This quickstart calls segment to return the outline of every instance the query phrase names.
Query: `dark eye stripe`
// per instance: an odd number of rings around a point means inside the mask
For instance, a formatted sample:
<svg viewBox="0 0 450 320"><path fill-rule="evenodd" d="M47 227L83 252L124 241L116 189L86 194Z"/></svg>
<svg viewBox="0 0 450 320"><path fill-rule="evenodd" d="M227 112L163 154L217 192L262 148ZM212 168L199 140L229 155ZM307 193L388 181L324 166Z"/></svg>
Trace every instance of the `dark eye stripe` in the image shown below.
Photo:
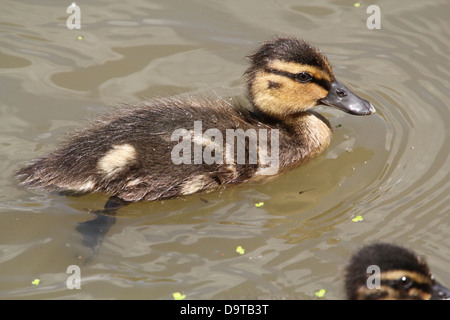
<svg viewBox="0 0 450 320"><path fill-rule="evenodd" d="M292 73L276 69L270 68L265 68L266 72L275 74L287 77L295 81L299 81L297 74ZM330 85L328 81L324 79L316 79L313 76L309 82L312 82L322 87L326 90L330 90Z"/></svg>
<svg viewBox="0 0 450 320"><path fill-rule="evenodd" d="M399 290L406 290L406 291L412 288L415 288L425 293L431 293L431 287L429 284L416 282L411 279L409 283L405 286L401 279L397 279L393 280L383 280L381 281L381 285L389 286L390 287Z"/></svg>

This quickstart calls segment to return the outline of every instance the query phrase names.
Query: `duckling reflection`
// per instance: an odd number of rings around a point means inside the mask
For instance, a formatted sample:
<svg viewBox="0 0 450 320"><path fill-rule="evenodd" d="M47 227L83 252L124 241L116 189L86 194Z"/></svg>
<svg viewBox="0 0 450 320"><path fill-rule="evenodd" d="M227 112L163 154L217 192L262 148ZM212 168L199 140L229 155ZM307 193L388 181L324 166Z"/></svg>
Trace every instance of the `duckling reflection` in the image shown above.
<svg viewBox="0 0 450 320"><path fill-rule="evenodd" d="M438 283L430 272L427 263L413 252L402 247L396 245L385 243L376 243L362 248L353 255L347 267L346 273L345 286L347 298L353 300L446 300L450 299L450 290ZM370 278L372 273L367 271L369 266L374 266L379 268L379 284L373 283Z"/></svg>
<svg viewBox="0 0 450 320"><path fill-rule="evenodd" d="M132 202L159 200L198 193L251 181L259 181L269 177L265 173L265 162L250 163L247 159L243 164L223 153L223 161L202 164L184 163L176 164L172 161L171 152L178 141L172 141L171 136L175 130L182 128L192 133L195 121L201 121L203 130L216 129L225 136L227 130L267 129L279 131L279 169L275 174L280 174L315 157L329 146L332 133L329 123L324 117L311 109L321 103L355 115L369 115L375 112L374 107L367 101L357 96L335 78L327 58L318 50L305 41L289 37L278 37L263 44L250 58L250 65L245 74L251 108L225 101L194 97L184 98L179 97L149 100L136 105L128 106L94 120L87 127L76 132L53 152L17 171L16 175L24 187L52 192L79 193L103 192L111 196L105 207L104 213L113 216L118 209ZM99 236L90 239L96 249L106 233L115 220L100 216L92 222L80 225L80 232L100 232ZM201 141L203 151L213 141ZM248 154L251 146L246 142L245 149ZM192 144L199 143L192 136ZM262 151L258 149L258 157Z"/></svg>

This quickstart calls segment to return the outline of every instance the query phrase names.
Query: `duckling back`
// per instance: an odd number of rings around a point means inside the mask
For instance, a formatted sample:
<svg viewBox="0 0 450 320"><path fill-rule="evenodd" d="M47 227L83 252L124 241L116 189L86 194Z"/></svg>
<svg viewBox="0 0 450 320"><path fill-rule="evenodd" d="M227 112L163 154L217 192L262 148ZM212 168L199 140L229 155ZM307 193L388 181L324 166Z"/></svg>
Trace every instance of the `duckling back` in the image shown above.
<svg viewBox="0 0 450 320"><path fill-rule="evenodd" d="M25 187L55 192L68 192L83 193L101 191L128 201L152 200L190 194L230 184L240 183L260 176L261 170L264 166L259 159L252 162L248 156L252 148L252 142L248 136L244 148L246 155L244 162L239 162L234 152L239 146L235 143L233 149L226 151L226 145L223 141L229 131L247 132L252 129L258 134L266 129L268 150L270 155L271 130L282 130L278 136L283 167L301 160L309 151L297 147L303 143L298 135L287 134L286 129L279 125L264 122L251 112L242 107L232 105L222 100L211 100L200 98L174 98L149 101L137 106L127 106L109 115L103 116L90 123L87 127L74 133L70 138L53 152L18 171L16 175ZM216 133L213 139L205 139L195 135L199 125L201 134L213 128ZM207 161L202 157L208 149L211 157L217 161ZM213 154L225 149L222 155ZM200 151L200 162L196 159Z"/></svg>

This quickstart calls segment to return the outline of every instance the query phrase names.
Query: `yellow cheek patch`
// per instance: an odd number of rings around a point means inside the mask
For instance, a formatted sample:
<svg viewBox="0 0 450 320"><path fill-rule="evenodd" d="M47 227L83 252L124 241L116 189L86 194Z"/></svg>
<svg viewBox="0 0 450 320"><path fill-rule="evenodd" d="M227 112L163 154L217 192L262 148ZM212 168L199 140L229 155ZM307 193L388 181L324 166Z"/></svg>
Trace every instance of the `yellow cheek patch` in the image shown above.
<svg viewBox="0 0 450 320"><path fill-rule="evenodd" d="M269 114L277 116L284 116L306 110L315 106L318 100L325 97L328 92L324 88L317 84L313 83L301 83L282 75L260 71L255 77L252 85L251 92L255 103L260 109Z"/></svg>

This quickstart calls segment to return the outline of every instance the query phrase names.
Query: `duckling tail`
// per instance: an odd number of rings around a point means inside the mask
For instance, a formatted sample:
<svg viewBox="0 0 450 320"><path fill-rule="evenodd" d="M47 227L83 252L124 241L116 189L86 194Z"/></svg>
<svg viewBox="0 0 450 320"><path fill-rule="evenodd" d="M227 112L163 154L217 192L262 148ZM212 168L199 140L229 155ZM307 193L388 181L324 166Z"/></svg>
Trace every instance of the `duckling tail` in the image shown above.
<svg viewBox="0 0 450 320"><path fill-rule="evenodd" d="M85 179L81 174L77 176L66 172L63 168L57 166L52 160L50 155L47 157L35 160L24 167L15 172L14 176L17 178L21 186L28 189L42 190L52 192L72 193L81 194L94 191L94 180Z"/></svg>

